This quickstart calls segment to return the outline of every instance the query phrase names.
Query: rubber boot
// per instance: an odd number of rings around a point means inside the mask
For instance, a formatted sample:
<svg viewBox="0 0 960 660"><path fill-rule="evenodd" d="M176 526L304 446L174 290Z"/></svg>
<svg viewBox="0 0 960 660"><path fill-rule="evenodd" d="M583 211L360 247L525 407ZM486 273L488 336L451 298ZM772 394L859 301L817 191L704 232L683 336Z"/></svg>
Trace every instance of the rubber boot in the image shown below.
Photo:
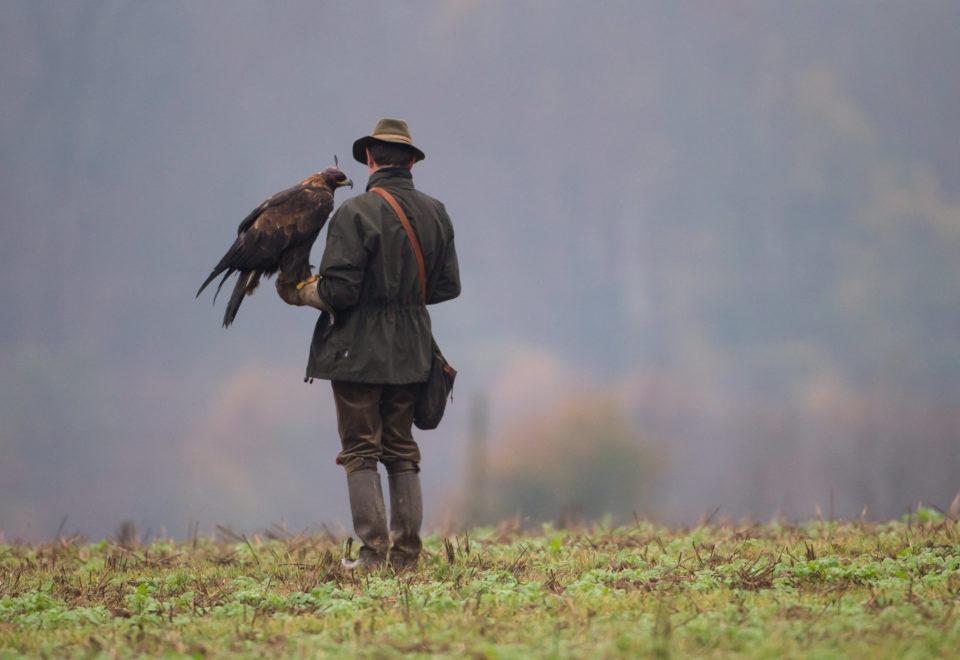
<svg viewBox="0 0 960 660"><path fill-rule="evenodd" d="M386 558L389 545L389 538L384 501L379 473L375 470L360 470L347 475L349 497L355 534L362 544L356 560L342 559L342 565L349 570L359 569L364 570L371 570L381 565Z"/></svg>
<svg viewBox="0 0 960 660"><path fill-rule="evenodd" d="M420 532L422 521L422 498L419 475L416 471L388 474L391 501L390 534L392 545L390 555L391 564L399 570L415 567L422 547Z"/></svg>

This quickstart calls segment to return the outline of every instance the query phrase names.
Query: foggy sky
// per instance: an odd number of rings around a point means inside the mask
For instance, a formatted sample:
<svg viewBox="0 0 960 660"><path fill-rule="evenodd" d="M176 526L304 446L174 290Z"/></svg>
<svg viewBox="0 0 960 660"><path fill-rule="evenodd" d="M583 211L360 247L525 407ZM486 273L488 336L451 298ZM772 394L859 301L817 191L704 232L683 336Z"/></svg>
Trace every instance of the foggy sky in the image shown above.
<svg viewBox="0 0 960 660"><path fill-rule="evenodd" d="M417 187L444 200L454 222L463 283L460 299L431 309L437 338L460 371L454 405L440 430L422 434L428 518L441 522L441 500L461 492L469 403L478 393L491 397L492 445L531 415L548 417L587 384L621 396L645 442L658 443L668 459L651 513L688 521L720 504L731 515L809 514L834 491L842 514L896 515L918 498L946 504L960 487L960 423L950 415L960 401L960 77L960 5L948 2L778 3L314 2L5 2L0 5L0 278L0 532L48 539L66 515L67 527L98 537L127 517L147 528L183 536L191 520L255 529L283 519L294 527L347 520L344 477L333 461L338 445L329 385L301 382L314 315L284 306L269 285L245 303L229 332L220 327L222 308L192 294L231 241L238 222L262 199L339 159L360 187L366 170L349 158L350 145L382 116L404 117L428 158L413 171ZM840 453L864 472L830 471Z"/></svg>

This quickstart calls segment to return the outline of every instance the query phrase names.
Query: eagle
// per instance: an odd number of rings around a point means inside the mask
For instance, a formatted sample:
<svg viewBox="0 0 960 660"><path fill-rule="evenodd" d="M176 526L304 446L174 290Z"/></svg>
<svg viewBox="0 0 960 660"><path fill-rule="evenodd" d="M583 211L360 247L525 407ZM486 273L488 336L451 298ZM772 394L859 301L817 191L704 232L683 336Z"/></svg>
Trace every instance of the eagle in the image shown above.
<svg viewBox="0 0 960 660"><path fill-rule="evenodd" d="M248 214L239 225L236 239L200 287L196 297L219 275L224 273L214 296L214 302L228 277L238 272L238 278L226 308L222 327L230 327L244 298L252 294L258 286L262 275L271 276L279 270L276 287L281 297L288 303L297 305L304 304L297 300L297 284L311 277L310 251L333 207L334 191L341 187L354 185L341 169L335 156L333 166L304 178L300 183L269 197Z"/></svg>

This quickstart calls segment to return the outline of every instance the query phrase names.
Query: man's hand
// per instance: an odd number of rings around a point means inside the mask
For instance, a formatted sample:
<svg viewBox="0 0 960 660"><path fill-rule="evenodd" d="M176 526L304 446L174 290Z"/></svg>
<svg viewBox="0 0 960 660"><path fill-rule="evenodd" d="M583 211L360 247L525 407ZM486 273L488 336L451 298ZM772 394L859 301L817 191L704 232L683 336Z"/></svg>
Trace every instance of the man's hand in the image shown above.
<svg viewBox="0 0 960 660"><path fill-rule="evenodd" d="M296 285L297 296L301 305L308 305L316 308L322 311L327 311L332 314L333 310L327 305L319 295L317 288L320 279L318 275L314 275L309 278L301 282Z"/></svg>
<svg viewBox="0 0 960 660"><path fill-rule="evenodd" d="M327 311L333 318L333 311L319 295L317 285L320 279L316 274L294 285L288 282L281 282L279 278L276 283L277 292L283 300L289 304L297 306L310 306L322 311Z"/></svg>

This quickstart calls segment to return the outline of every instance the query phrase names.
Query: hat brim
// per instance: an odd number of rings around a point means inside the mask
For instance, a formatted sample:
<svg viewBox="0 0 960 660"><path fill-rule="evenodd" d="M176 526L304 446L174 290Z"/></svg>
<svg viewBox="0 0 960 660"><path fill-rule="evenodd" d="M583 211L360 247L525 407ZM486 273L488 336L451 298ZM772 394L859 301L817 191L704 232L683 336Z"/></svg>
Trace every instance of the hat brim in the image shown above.
<svg viewBox="0 0 960 660"><path fill-rule="evenodd" d="M365 136L356 140L353 145L353 156L356 161L362 164L366 165L367 161L365 149L370 145L376 143L390 144L404 147L410 150L417 162L425 159L425 154L420 149L409 143L398 140L393 140L377 138L372 136Z"/></svg>

